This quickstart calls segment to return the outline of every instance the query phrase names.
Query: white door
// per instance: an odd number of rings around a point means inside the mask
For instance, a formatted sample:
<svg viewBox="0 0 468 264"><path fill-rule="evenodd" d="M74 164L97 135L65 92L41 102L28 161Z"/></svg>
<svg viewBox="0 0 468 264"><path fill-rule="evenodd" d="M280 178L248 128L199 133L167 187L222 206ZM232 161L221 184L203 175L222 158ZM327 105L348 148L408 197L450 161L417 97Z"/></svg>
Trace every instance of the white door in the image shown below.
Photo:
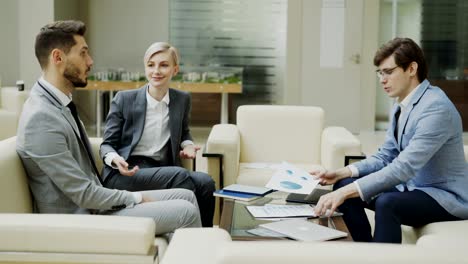
<svg viewBox="0 0 468 264"><path fill-rule="evenodd" d="M326 126L343 126L354 133L358 133L360 125L360 92L361 66L360 62L362 49L362 42L363 0L304 0L302 3L303 7L302 42L302 104L322 107L325 111ZM342 33L333 29L320 33L322 29L342 27ZM328 34L326 40L322 39L325 43L332 43L332 45L321 45L321 37ZM339 42L334 42L333 38Z"/></svg>

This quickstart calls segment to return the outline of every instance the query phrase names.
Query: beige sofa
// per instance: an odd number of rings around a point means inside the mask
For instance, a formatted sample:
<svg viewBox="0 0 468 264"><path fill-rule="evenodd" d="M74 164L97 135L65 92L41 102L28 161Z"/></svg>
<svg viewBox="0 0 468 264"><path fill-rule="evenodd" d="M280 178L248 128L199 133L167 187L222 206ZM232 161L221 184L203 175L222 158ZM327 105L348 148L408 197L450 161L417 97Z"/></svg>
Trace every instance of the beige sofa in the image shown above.
<svg viewBox="0 0 468 264"><path fill-rule="evenodd" d="M32 203L25 172L20 159L15 151L16 138L13 137L0 142L0 263L157 263L162 257L167 246L167 240L162 237L154 237L156 227L153 219L147 218L88 215L72 215L32 214ZM100 138L90 138L96 158L101 140ZM102 165L101 161L97 160L99 171Z"/></svg>
<svg viewBox="0 0 468 264"><path fill-rule="evenodd" d="M195 264L257 264L261 263L276 264L292 263L297 264L323 263L332 264L344 263L351 264L397 263L399 264L412 263L436 264L445 263L459 264L468 263L468 253L466 249L468 242L467 231L468 221L461 221L450 225L449 230L444 227L445 223L427 225L421 232L421 236L415 245L403 245L368 243L334 242L319 242L311 243L288 241L232 241L228 233L222 229L185 229L177 230L165 254L162 264L182 264L186 263Z"/></svg>
<svg viewBox="0 0 468 264"><path fill-rule="evenodd" d="M23 105L25 101L29 95L29 91L20 91L15 87L0 87L0 121L1 125L0 134L0 140L2 140L10 137L16 135L17 124L22 110Z"/></svg>

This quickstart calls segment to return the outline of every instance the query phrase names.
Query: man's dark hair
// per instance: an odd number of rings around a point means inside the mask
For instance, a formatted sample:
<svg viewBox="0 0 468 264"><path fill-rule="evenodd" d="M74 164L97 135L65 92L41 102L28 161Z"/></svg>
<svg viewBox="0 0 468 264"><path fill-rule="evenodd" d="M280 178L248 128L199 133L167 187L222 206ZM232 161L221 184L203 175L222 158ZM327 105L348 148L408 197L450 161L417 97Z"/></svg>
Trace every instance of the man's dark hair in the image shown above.
<svg viewBox="0 0 468 264"><path fill-rule="evenodd" d="M48 62L48 57L51 51L56 48L60 49L67 54L70 50L76 43L74 36L77 35L83 36L86 31L86 27L84 23L80 21L69 20L67 21L57 21L42 27L39 33L36 37L35 46L35 53L40 65L43 69L47 66Z"/></svg>
<svg viewBox="0 0 468 264"><path fill-rule="evenodd" d="M382 62L384 60L392 55L394 55L396 65L402 68L405 72L413 61L418 64L417 74L419 82L421 82L427 78L427 73L428 71L426 61L423 52L419 46L410 38L396 38L379 47L381 48L376 52L374 59L374 65L378 67Z"/></svg>

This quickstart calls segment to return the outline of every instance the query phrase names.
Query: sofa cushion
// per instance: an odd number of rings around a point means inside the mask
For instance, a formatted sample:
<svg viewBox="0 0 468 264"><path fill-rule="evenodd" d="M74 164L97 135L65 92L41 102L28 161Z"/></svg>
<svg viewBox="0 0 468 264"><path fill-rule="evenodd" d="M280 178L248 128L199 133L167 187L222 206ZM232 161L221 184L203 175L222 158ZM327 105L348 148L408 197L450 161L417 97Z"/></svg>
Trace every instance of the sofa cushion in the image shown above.
<svg viewBox="0 0 468 264"><path fill-rule="evenodd" d="M466 235L468 232L468 220L461 220L459 221L449 221L432 223L424 226L418 229L419 238L417 241L417 246L434 247L439 249L444 247L444 250L457 248L466 253L466 246L468 243L468 238Z"/></svg>
<svg viewBox="0 0 468 264"><path fill-rule="evenodd" d="M302 106L283 106L261 105L252 105L250 106L240 106L237 111L237 126L241 137L240 158L240 162L278 162L285 161L301 163L311 163L320 164L321 137L324 126L324 110L318 107Z"/></svg>
<svg viewBox="0 0 468 264"><path fill-rule="evenodd" d="M451 221L437 222L426 225L419 230L419 235L422 236L432 234L446 234L455 236L460 235L466 236L464 235L468 233L468 220L461 220L459 221Z"/></svg>
<svg viewBox="0 0 468 264"><path fill-rule="evenodd" d="M0 238L0 250L5 251L31 252L80 253L123 254L139 254L144 255L148 253L154 242L155 224L151 218L112 216L91 215L43 214L0 214Z"/></svg>

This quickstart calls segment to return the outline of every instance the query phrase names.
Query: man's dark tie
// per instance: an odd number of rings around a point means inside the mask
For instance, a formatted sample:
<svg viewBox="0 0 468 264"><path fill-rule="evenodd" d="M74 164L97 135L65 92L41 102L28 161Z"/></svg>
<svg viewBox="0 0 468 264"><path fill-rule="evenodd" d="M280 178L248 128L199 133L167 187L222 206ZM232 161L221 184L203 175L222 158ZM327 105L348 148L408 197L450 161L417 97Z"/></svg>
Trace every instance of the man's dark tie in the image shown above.
<svg viewBox="0 0 468 264"><path fill-rule="evenodd" d="M401 108L402 107L398 106L396 111L395 114L394 118L395 126L394 135L397 142L398 142L398 131L399 117L401 113Z"/></svg>
<svg viewBox="0 0 468 264"><path fill-rule="evenodd" d="M87 136L82 125L81 124L78 114L77 109L75 104L71 101L67 106L70 110L76 123L80 133L81 141L85 147L88 157L99 180L102 183L99 172L98 173L97 167L93 158L91 154L91 149L86 138Z"/></svg>

